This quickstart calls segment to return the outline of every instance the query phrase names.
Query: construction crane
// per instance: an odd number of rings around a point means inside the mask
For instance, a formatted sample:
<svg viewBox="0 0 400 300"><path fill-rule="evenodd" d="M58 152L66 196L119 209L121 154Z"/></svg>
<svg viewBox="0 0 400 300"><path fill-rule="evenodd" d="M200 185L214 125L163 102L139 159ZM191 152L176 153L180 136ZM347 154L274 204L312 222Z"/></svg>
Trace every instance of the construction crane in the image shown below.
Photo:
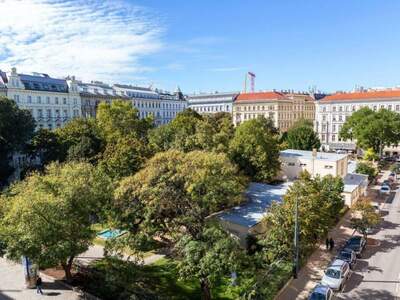
<svg viewBox="0 0 400 300"><path fill-rule="evenodd" d="M250 79L250 92L254 93L255 89L255 79L256 75L252 72L248 71L245 76L244 89L244 93L247 93L247 80Z"/></svg>

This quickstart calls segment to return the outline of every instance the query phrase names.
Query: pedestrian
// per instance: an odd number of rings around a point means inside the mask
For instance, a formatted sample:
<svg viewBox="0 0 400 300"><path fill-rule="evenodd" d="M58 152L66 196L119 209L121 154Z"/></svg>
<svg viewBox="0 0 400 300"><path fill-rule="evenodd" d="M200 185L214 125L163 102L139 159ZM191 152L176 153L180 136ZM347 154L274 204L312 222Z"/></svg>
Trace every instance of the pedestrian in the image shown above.
<svg viewBox="0 0 400 300"><path fill-rule="evenodd" d="M39 294L43 295L42 288L42 280L40 276L38 276L36 282L36 284L37 294L41 293Z"/></svg>
<svg viewBox="0 0 400 300"><path fill-rule="evenodd" d="M334 247L334 241L331 237L329 241L330 250L332 250Z"/></svg>
<svg viewBox="0 0 400 300"><path fill-rule="evenodd" d="M326 250L328 250L330 246L330 241L328 237L326 239Z"/></svg>

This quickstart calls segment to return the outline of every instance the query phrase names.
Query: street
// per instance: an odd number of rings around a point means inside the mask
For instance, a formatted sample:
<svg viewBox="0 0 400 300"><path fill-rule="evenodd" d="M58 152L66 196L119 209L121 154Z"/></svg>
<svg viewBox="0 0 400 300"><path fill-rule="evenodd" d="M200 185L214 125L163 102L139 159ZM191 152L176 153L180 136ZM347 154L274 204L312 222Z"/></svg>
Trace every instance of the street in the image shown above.
<svg viewBox="0 0 400 300"><path fill-rule="evenodd" d="M337 295L335 299L356 299L387 300L400 299L400 236L400 188L397 192L393 192L388 198L383 206L381 211L383 219L376 233L369 236L372 240L376 240L376 245L368 245L362 254L362 258L358 260L353 273L345 287L343 292Z"/></svg>

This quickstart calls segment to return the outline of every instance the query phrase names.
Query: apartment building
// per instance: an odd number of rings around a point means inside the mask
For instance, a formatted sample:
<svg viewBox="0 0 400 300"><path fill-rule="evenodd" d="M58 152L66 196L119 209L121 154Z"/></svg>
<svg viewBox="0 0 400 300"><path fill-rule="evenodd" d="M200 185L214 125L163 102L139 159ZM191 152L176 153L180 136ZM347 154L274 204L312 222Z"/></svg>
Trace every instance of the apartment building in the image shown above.
<svg viewBox="0 0 400 300"><path fill-rule="evenodd" d="M157 125L167 124L180 112L187 108L187 104L185 98L178 87L174 94L159 90L143 87L128 85L115 84L113 87L117 96L122 97L129 98L133 106L138 109L140 118L144 118L151 115L154 117L155 123Z"/></svg>
<svg viewBox="0 0 400 300"><path fill-rule="evenodd" d="M233 103L235 99L239 93L237 92L224 92L222 93L216 92L214 93L208 93L192 94L187 97L188 107L192 109L201 114L205 114L216 113L221 112L232 113Z"/></svg>
<svg viewBox="0 0 400 300"><path fill-rule="evenodd" d="M352 113L364 107L368 107L376 111L383 108L400 113L400 89L388 89L386 90L370 90L344 93L342 92L333 94L325 97L316 103L316 107L315 130L318 134L322 144L321 148L324 150L343 150L354 151L356 148L356 141L352 140L343 140L339 138L339 133L344 123Z"/></svg>
<svg viewBox="0 0 400 300"><path fill-rule="evenodd" d="M314 120L315 112L315 108L314 99L310 96L306 94L285 93L274 91L268 92L242 93L237 96L233 106L233 121L235 125L237 125L244 121L262 116L272 119L275 126L282 132L286 131L296 122L301 119Z"/></svg>
<svg viewBox="0 0 400 300"><path fill-rule="evenodd" d="M29 110L36 121L37 127L52 129L61 127L72 118L81 116L81 103L77 83L73 77L69 80L53 78L46 74L40 73L34 73L31 75L17 73L17 68L12 68L11 72L5 76L3 75L1 80L6 87L7 97L14 100L20 108Z"/></svg>

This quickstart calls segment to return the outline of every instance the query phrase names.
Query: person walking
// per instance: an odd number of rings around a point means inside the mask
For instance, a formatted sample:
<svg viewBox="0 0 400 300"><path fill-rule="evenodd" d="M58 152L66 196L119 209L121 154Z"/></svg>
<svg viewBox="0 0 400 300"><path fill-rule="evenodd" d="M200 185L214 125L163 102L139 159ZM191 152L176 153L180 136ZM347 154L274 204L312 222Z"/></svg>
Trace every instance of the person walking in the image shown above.
<svg viewBox="0 0 400 300"><path fill-rule="evenodd" d="M334 241L331 237L329 240L330 252L333 248L334 250Z"/></svg>
<svg viewBox="0 0 400 300"><path fill-rule="evenodd" d="M327 236L325 243L326 241L326 250L328 250L330 246L330 241L328 237Z"/></svg>
<svg viewBox="0 0 400 300"><path fill-rule="evenodd" d="M39 275L36 281L36 286L37 294L41 293L39 294L43 295L42 286L42 280L40 276Z"/></svg>

